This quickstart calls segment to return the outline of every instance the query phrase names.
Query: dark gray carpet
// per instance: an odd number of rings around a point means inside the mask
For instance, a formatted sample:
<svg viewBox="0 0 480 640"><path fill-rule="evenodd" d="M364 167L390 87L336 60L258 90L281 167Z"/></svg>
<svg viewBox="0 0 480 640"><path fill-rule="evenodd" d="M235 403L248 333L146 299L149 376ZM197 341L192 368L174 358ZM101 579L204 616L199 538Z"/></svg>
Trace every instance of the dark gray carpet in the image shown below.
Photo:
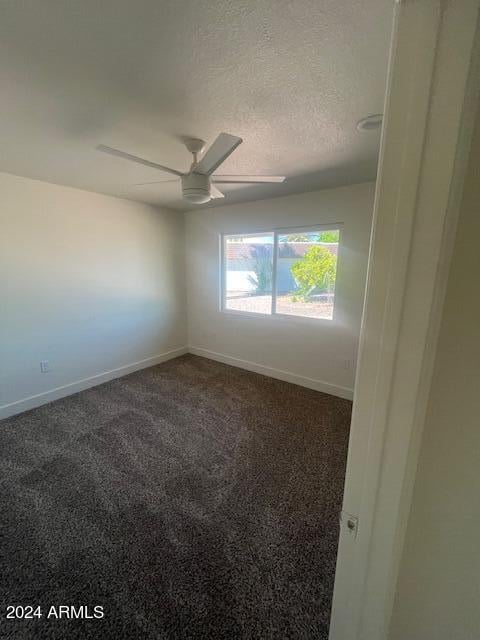
<svg viewBox="0 0 480 640"><path fill-rule="evenodd" d="M0 506L2 536L0 543L2 613L1 638L92 638L317 639L327 638L351 407L350 402L194 356L188 355L100 386L0 422L1 489ZM99 620L58 620L44 616L51 605L103 605L106 618ZM42 606L43 618L31 620L5 620L6 604Z"/></svg>

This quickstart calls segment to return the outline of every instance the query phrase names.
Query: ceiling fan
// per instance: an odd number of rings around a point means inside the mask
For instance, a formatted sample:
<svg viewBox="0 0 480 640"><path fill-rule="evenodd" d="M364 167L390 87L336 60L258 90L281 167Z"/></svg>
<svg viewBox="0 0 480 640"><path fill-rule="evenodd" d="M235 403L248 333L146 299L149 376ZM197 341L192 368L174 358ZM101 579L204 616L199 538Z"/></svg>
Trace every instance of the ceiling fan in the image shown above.
<svg viewBox="0 0 480 640"><path fill-rule="evenodd" d="M96 149L104 153L142 164L174 175L181 179L182 191L183 198L192 203L199 204L208 202L212 199L223 198L224 194L214 185L219 184L230 184L280 183L285 180L285 176L219 175L214 173L218 168L242 142L242 138L226 133L221 133L202 157L198 159L205 146L205 141L195 138L185 138L184 143L188 150L193 156L193 161L187 174L111 147L99 144ZM156 183L142 183L144 184L157 184Z"/></svg>

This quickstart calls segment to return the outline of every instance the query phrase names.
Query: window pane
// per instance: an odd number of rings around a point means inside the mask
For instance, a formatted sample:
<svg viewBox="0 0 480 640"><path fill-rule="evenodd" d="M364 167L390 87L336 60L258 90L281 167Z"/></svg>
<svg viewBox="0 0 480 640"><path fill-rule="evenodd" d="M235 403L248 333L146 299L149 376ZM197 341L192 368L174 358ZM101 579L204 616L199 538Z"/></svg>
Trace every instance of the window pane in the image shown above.
<svg viewBox="0 0 480 640"><path fill-rule="evenodd" d="M278 235L277 283L276 290L277 295L276 306L276 313L316 318L333 319L333 313L337 258L339 238L339 229L332 229Z"/></svg>
<svg viewBox="0 0 480 640"><path fill-rule="evenodd" d="M226 236L224 240L225 278L225 308L238 311L271 314L272 294L273 248L273 233L241 236Z"/></svg>

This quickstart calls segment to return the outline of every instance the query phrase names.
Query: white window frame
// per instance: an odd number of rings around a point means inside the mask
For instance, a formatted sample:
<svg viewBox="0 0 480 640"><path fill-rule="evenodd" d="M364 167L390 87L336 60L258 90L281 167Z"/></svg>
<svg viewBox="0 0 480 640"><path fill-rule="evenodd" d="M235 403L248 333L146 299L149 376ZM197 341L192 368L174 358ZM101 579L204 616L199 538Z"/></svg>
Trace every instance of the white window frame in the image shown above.
<svg viewBox="0 0 480 640"><path fill-rule="evenodd" d="M323 323L331 324L336 318L336 300L338 292L337 282L338 278L338 267L341 261L341 253L343 229L343 223L335 222L291 227L277 228L245 232L223 233L219 235L220 253L220 277L219 288L220 294L219 309L222 313L249 318L257 317L306 322ZM279 236L297 233L303 233L315 231L334 231L339 231L337 258L337 277L335 281L332 318L317 318L299 315L278 313L276 309L277 303L277 271ZM227 270L225 246L226 248L226 238L237 237L256 237L262 235L273 235L272 293L271 314L249 311L241 311L227 308L226 274Z"/></svg>

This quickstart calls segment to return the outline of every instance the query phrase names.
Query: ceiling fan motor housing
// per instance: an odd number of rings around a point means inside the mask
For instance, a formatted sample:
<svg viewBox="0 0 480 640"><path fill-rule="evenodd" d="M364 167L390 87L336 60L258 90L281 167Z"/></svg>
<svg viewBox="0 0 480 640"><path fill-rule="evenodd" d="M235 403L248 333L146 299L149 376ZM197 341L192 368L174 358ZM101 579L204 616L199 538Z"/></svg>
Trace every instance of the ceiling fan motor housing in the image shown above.
<svg viewBox="0 0 480 640"><path fill-rule="evenodd" d="M210 180L209 176L195 173L190 173L190 174L182 176L181 180L182 182L182 192L185 199L193 203L198 204L206 203L211 200L210 191Z"/></svg>

